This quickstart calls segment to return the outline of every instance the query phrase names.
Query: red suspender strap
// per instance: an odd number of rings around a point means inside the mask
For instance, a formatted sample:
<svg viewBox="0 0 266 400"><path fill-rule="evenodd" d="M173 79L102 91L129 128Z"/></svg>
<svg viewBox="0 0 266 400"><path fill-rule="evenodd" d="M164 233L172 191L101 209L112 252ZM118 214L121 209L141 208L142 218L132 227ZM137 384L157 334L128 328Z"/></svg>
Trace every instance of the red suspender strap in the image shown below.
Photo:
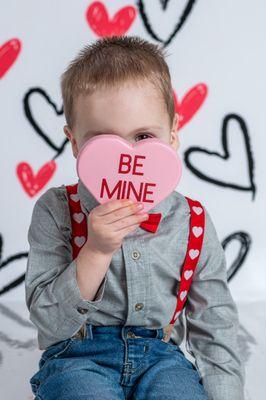
<svg viewBox="0 0 266 400"><path fill-rule="evenodd" d="M80 201L77 191L78 183L66 186L68 198L68 202L70 211L72 234L71 242L72 248L73 261L76 257L87 239L87 223L86 216L83 212L81 208Z"/></svg>
<svg viewBox="0 0 266 400"><path fill-rule="evenodd" d="M193 279L193 275L199 259L201 252L204 234L205 222L205 213L204 209L199 201L193 200L187 197L185 197L187 201L190 208L190 221L188 243L186 254L181 273L181 278L179 290L177 294L177 304L172 318L170 322L164 329L164 336L163 341L168 342L170 339L172 330L175 322L182 310L186 302L189 290L191 284Z"/></svg>

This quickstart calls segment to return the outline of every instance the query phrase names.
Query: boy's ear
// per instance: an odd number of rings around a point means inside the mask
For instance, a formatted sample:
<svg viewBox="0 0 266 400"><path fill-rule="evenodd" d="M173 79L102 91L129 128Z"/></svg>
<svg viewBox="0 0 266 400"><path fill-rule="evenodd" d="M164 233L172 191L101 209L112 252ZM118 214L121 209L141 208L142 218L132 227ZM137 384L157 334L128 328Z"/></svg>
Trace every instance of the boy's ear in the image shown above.
<svg viewBox="0 0 266 400"><path fill-rule="evenodd" d="M78 152L78 146L75 138L71 130L68 125L64 125L63 130L65 134L68 138L71 143L72 151L74 157L77 158Z"/></svg>
<svg viewBox="0 0 266 400"><path fill-rule="evenodd" d="M173 121L171 132L171 143L172 147L176 150L178 149L180 145L179 138L179 133L178 129L179 123L179 116L176 112Z"/></svg>

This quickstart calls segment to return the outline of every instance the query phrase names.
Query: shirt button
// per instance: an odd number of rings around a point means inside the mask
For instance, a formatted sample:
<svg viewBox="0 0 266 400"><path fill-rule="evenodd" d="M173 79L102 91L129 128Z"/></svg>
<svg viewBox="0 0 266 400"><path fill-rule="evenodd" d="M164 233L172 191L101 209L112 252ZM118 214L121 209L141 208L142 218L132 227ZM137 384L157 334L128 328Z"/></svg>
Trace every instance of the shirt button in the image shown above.
<svg viewBox="0 0 266 400"><path fill-rule="evenodd" d="M141 310L144 306L143 303L137 303L135 306L135 310L137 311Z"/></svg>
<svg viewBox="0 0 266 400"><path fill-rule="evenodd" d="M78 307L77 310L80 314L84 314L88 312L88 310L84 308Z"/></svg>
<svg viewBox="0 0 266 400"><path fill-rule="evenodd" d="M135 261L136 260L140 258L140 252L136 250L135 249L132 253L132 257Z"/></svg>

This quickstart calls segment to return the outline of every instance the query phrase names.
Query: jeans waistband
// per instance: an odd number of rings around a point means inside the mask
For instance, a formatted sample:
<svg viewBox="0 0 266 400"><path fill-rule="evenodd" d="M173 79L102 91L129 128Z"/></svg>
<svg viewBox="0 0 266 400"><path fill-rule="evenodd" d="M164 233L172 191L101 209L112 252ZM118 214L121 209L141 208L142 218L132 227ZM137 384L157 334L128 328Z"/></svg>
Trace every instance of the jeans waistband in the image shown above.
<svg viewBox="0 0 266 400"><path fill-rule="evenodd" d="M147 328L140 326L128 326L120 325L96 326L90 323L86 323L86 328L85 337L88 339L93 339L94 335L101 334L110 334L113 336L121 338L121 336L134 338L139 337L145 337L161 339L164 337L164 332L163 328L153 329Z"/></svg>

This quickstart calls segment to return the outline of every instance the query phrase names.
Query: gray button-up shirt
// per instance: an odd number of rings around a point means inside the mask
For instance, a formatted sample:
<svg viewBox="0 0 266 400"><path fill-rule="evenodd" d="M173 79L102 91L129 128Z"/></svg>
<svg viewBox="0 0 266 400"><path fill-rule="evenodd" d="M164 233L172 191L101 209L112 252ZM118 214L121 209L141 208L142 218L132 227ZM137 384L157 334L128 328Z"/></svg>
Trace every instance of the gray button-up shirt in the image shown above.
<svg viewBox="0 0 266 400"><path fill-rule="evenodd" d="M35 204L28 233L28 240L30 245L25 282L26 301L30 314L30 319L37 328L39 348L43 350L59 341L72 337L87 322L96 325L127 325L142 326L152 329L164 328L170 321L176 308L176 298L180 283L182 266L185 258L189 232L190 208L183 194L174 191L152 209L151 213L162 212L162 217L156 233L149 232L139 227L124 237L121 248L114 253L111 263L94 299L90 301L83 299L76 280L76 261L72 259L71 236L71 221L65 184L59 187L52 187L42 194ZM228 286L225 254L209 214L203 203L206 219L202 249L190 289L186 306L176 321L171 337L178 346L186 334L186 349L195 358L195 365L199 373L210 400L244 400L245 369L239 354L237 335L239 324L238 311ZM79 179L78 192L82 210L86 215L99 203Z"/></svg>

